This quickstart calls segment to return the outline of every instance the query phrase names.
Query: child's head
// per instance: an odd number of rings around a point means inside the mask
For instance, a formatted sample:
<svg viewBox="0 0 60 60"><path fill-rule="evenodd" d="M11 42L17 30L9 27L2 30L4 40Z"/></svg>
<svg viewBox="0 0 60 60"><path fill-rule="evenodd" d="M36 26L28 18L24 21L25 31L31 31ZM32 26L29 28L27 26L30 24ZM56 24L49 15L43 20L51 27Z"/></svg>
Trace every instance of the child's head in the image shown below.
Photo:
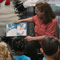
<svg viewBox="0 0 60 60"><path fill-rule="evenodd" d="M48 36L50 37L46 37L43 41L42 39L41 49L40 49L43 54L48 56L52 56L52 55L56 54L56 53L58 50L58 39L52 36Z"/></svg>
<svg viewBox="0 0 60 60"><path fill-rule="evenodd" d="M13 38L12 46L15 52L23 52L23 51L25 47L25 41L22 39L18 37L14 39Z"/></svg>
<svg viewBox="0 0 60 60"><path fill-rule="evenodd" d="M0 42L0 60L14 60L12 54L12 53L8 45L4 42Z"/></svg>

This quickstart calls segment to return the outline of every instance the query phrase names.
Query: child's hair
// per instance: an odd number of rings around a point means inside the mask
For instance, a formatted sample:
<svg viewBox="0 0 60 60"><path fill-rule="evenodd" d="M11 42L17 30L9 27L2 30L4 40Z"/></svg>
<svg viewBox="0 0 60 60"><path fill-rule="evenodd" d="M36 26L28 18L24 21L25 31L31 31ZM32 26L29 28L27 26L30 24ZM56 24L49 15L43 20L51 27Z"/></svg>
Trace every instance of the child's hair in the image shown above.
<svg viewBox="0 0 60 60"><path fill-rule="evenodd" d="M23 52L23 51L25 47L25 42L22 38L16 37L18 38L13 39L12 46L15 52L19 52L17 51Z"/></svg>
<svg viewBox="0 0 60 60"><path fill-rule="evenodd" d="M0 60L14 60L12 53L8 45L4 42L0 42Z"/></svg>
<svg viewBox="0 0 60 60"><path fill-rule="evenodd" d="M46 37L43 41L42 39L42 43L41 46L45 54L49 56L54 55L58 50L58 39L53 36L48 36L50 37Z"/></svg>

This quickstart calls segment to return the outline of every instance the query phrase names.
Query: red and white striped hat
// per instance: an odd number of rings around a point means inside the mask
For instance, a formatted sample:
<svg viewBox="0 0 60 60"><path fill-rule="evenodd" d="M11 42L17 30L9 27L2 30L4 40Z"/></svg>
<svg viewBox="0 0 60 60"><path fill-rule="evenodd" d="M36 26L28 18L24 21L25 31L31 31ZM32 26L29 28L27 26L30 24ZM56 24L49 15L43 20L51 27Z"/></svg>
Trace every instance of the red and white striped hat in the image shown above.
<svg viewBox="0 0 60 60"><path fill-rule="evenodd" d="M10 5L10 0L6 0L5 5ZM5 0L0 0L0 4L1 3Z"/></svg>

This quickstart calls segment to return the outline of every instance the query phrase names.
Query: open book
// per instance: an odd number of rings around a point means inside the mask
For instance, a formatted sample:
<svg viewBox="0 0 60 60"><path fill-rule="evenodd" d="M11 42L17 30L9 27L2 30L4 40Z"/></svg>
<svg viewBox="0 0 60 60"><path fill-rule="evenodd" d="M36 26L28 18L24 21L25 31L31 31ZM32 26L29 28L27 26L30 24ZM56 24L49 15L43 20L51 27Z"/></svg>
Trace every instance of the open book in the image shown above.
<svg viewBox="0 0 60 60"><path fill-rule="evenodd" d="M23 23L14 24L12 23L6 24L6 36L27 36L27 23L25 22Z"/></svg>

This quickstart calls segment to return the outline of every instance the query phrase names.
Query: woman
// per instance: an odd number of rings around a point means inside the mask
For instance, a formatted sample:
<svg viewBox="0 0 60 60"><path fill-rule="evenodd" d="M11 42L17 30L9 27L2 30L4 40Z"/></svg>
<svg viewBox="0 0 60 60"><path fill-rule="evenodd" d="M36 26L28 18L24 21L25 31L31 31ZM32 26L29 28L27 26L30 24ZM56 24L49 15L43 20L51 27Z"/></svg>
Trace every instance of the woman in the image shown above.
<svg viewBox="0 0 60 60"><path fill-rule="evenodd" d="M32 17L29 18L16 21L14 23L27 22L31 22L35 23L35 35L39 37L33 37L29 36L24 39L27 39L28 41L31 40L38 40L45 37L46 36L53 36L57 37L56 33L57 23L56 17L53 11L52 10L52 9L48 3L44 2L39 2L41 3L37 3L35 7L35 11L36 15Z"/></svg>
<svg viewBox="0 0 60 60"><path fill-rule="evenodd" d="M53 11L52 10L52 9L48 3L44 2L39 2L41 3L37 3L35 7L35 11L36 15L32 17L29 18L16 21L14 23L27 22L31 22L35 23L35 29L34 27L35 33L35 37L29 36L28 36L24 38L28 41L32 41L33 39L33 43L29 42L32 43L28 46L30 51L30 48L32 49L33 47L37 48L40 47L41 41L42 40L47 36L53 36L57 37L56 33L57 23L56 17ZM38 43L37 41L38 39L39 41ZM36 41L34 41L35 39ZM30 45L31 47L29 47ZM35 48L34 50L36 50Z"/></svg>

